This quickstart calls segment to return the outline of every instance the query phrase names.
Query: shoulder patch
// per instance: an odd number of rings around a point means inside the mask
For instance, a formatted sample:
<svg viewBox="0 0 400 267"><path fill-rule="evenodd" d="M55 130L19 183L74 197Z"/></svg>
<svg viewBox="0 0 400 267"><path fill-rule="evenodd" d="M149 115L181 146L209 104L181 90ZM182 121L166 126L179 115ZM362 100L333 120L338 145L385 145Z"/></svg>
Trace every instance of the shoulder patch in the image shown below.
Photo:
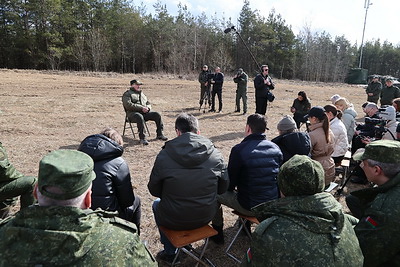
<svg viewBox="0 0 400 267"><path fill-rule="evenodd" d="M138 232L137 228L135 224L120 218L115 216L109 219L110 223L114 225L119 226L131 232L135 232L136 233Z"/></svg>

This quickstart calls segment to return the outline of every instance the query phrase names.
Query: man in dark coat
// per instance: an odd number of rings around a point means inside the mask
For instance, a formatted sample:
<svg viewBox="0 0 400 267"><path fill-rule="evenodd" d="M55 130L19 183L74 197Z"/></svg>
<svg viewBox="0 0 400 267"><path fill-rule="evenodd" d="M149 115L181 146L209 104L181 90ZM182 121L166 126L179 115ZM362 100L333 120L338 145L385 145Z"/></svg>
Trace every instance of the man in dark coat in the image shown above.
<svg viewBox="0 0 400 267"><path fill-rule="evenodd" d="M248 115L245 131L246 136L243 141L232 148L228 165L228 171L230 183L226 193L218 196L219 203L223 204L245 215L254 216L254 213L250 211L255 205L278 198L279 192L276 180L279 168L282 163L282 153L277 145L266 139L265 132L267 124L264 116L259 114ZM210 238L218 244L222 244L224 240L223 231L223 216L222 207L220 207L212 222L212 226L218 231L218 235Z"/></svg>
<svg viewBox="0 0 400 267"><path fill-rule="evenodd" d="M216 149L211 141L199 134L198 120L192 115L183 113L178 116L175 123L177 137L167 142L156 158L150 177L148 184L148 188L151 194L158 198L153 205L153 210L157 224L175 230L188 230L198 228L207 224L211 221L218 208L217 194L221 194L225 192L228 185L228 181L225 164L221 153ZM171 263L175 257L176 249L160 231L161 241L164 245L164 250L158 254L158 259Z"/></svg>
<svg viewBox="0 0 400 267"><path fill-rule="evenodd" d="M211 81L212 87L213 85L212 92L212 105L210 111L211 112L215 112L215 100L216 94L218 97L219 105L218 112L221 112L222 110L222 88L224 80L224 74L221 72L220 67L216 67L215 69L215 73L213 78Z"/></svg>
<svg viewBox="0 0 400 267"><path fill-rule="evenodd" d="M209 70L207 65L203 65L202 71L199 73L198 82L199 80L201 90L200 91L200 98L199 102L200 108L203 104L204 100L208 101L208 103L204 103L210 105L211 107L211 98L210 89L211 85L209 79L209 77L211 73Z"/></svg>
<svg viewBox="0 0 400 267"><path fill-rule="evenodd" d="M273 84L272 80L268 74L269 73L269 69L268 65L262 65L261 68L261 73L257 75L255 79L254 80L255 94L256 102L256 113L260 114L265 115L267 109L268 95L269 91L274 89L275 87L274 82Z"/></svg>
<svg viewBox="0 0 400 267"><path fill-rule="evenodd" d="M363 151L357 151L353 156L354 160L361 161L361 165L367 177L368 181L375 183L376 187L367 188L352 192L345 200L352 214L360 219L355 229L360 245L364 255L364 266L398 266L400 262L400 233L399 229L400 211L400 142L391 140L378 140L367 145Z"/></svg>
<svg viewBox="0 0 400 267"><path fill-rule="evenodd" d="M245 115L247 112L247 89L248 75L244 72L242 68L239 68L237 74L234 76L233 81L237 84L236 97L236 107L235 112L240 112L240 99L242 99L243 105L243 114Z"/></svg>
<svg viewBox="0 0 400 267"><path fill-rule="evenodd" d="M398 98L400 97L400 89L396 86L392 85L394 84L394 82L393 78L387 78L385 82L386 83L386 87L385 87L381 90L380 97L381 106L388 105L392 105L392 103L393 99Z"/></svg>
<svg viewBox="0 0 400 267"><path fill-rule="evenodd" d="M106 211L117 211L119 217L129 221L135 223L138 229L138 233L140 233L141 203L140 198L134 194L131 177L128 165L122 157L124 151L123 144L123 140L120 134L115 129L107 128L99 134L91 135L85 138L81 143L78 150L87 154L94 160L94 170L96 174L96 178L93 182L92 191L92 209L100 208Z"/></svg>

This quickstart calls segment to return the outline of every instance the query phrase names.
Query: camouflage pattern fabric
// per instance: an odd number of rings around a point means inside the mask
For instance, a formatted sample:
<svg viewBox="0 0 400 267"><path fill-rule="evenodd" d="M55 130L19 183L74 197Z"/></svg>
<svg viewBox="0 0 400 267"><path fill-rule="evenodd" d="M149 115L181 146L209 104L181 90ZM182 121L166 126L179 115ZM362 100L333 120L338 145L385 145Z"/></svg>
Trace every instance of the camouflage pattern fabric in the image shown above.
<svg viewBox="0 0 400 267"><path fill-rule="evenodd" d="M384 163L400 163L400 142L392 140L380 140L369 143L364 149L359 150L353 155L353 159L357 161L367 159L369 159Z"/></svg>
<svg viewBox="0 0 400 267"><path fill-rule="evenodd" d="M359 198L364 210L364 215L356 226L355 231L365 258L364 266L400 266L400 233L399 229L400 213L400 174L399 174L384 184L377 187L363 189L350 193L354 196ZM392 148L392 153L387 155L395 154Z"/></svg>
<svg viewBox="0 0 400 267"><path fill-rule="evenodd" d="M21 207L23 208L28 206L34 203L34 199L32 193L34 185L36 182L36 178L31 176L25 176L21 173L9 162L6 150L0 142L0 218L7 216L10 206L14 205L17 200L17 196L21 196Z"/></svg>
<svg viewBox="0 0 400 267"><path fill-rule="evenodd" d="M253 209L260 223L254 231L250 250L242 262L242 266L358 266L363 266L363 256L352 224L356 219L343 213L341 205L328 193L323 192L307 196L295 196L287 197L261 204Z"/></svg>
<svg viewBox="0 0 400 267"><path fill-rule="evenodd" d="M136 226L133 224L102 211L83 210L73 207L49 207L31 206L17 213L15 217L4 221L0 223L0 266L157 266L155 261L140 240L137 234Z"/></svg>

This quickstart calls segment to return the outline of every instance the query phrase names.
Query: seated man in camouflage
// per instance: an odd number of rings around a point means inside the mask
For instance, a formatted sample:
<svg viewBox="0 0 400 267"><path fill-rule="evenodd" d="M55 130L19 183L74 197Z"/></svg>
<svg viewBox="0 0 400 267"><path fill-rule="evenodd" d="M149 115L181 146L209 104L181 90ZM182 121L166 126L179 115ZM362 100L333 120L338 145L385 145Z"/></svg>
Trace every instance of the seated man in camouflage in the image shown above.
<svg viewBox="0 0 400 267"><path fill-rule="evenodd" d="M5 149L0 142L0 219L7 217L11 208L16 202L18 196L20 196L20 203L21 209L26 207L34 203L34 198L32 194L34 186L36 182L36 178L31 176L25 176L21 173L9 162L7 154Z"/></svg>
<svg viewBox="0 0 400 267"><path fill-rule="evenodd" d="M282 198L261 204L253 209L260 223L254 231L251 247L247 254L249 259L243 261L243 265L257 266L363 266L363 256L357 238L353 229L353 224L357 221L354 217L344 214L340 205L331 194L324 192L324 171L321 164L304 155L296 155L283 164L278 175L278 182Z"/></svg>
<svg viewBox="0 0 400 267"><path fill-rule="evenodd" d="M95 177L93 160L83 152L71 150L58 150L48 154L40 161L38 183L34 190L34 194L37 198L39 205L31 206L20 211L15 217L4 220L0 223L0 266L152 266L156 266L155 262L138 237L135 225L101 210L93 211L89 209L91 202L91 189L92 181Z"/></svg>
<svg viewBox="0 0 400 267"><path fill-rule="evenodd" d="M353 214L360 219L359 223L355 226L355 232L357 236L364 255L364 266L399 266L400 262L400 233L399 229L400 211L400 142L391 140L379 140L370 143L366 146L364 151L358 151L353 156L354 160L361 161L360 165L364 171L369 182L372 182L378 186L363 189L352 192L346 199L347 205Z"/></svg>

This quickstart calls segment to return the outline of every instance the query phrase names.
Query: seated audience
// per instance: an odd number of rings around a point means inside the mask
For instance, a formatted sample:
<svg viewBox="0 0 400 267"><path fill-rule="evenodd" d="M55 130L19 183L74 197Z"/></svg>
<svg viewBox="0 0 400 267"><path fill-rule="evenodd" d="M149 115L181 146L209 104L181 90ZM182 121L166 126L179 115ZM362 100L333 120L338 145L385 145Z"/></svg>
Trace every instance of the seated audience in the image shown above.
<svg viewBox="0 0 400 267"><path fill-rule="evenodd" d="M25 176L16 169L9 161L7 153L1 142L0 143L0 219L6 218L10 214L11 209L16 203L19 195L20 197L20 208L22 209L34 203L34 198L32 194L34 186L36 182L36 178L31 176Z"/></svg>
<svg viewBox="0 0 400 267"><path fill-rule="evenodd" d="M346 199L346 203L353 215L360 219L355 229L360 245L364 255L364 266L398 266L400 261L400 233L399 229L400 211L400 144L398 141L386 140L379 140L370 143L366 146L364 151L357 152L353 157L356 160L361 161L361 165L369 181L377 185L376 187L367 188L352 192Z"/></svg>
<svg viewBox="0 0 400 267"><path fill-rule="evenodd" d="M210 140L200 135L198 120L193 115L182 113L176 118L175 127L177 137L167 142L156 158L150 177L148 184L148 188L151 194L159 198L153 204L153 208L156 224L175 230L188 230L197 228L206 225L211 221L219 207L217 199L217 194L221 194L225 192L228 186L228 179L225 164L221 153L218 151ZM160 252L157 256L160 260L168 263L172 263L176 255L176 249L161 231L161 242L164 246L164 250Z"/></svg>
<svg viewBox="0 0 400 267"><path fill-rule="evenodd" d="M38 205L33 205L21 210L12 218L3 221L0 225L0 266L156 266L154 260L140 240L135 225L102 210L93 211L89 209L91 204L91 191L92 181L96 178L93 161L87 154L74 150L56 150L43 157L39 164L38 182L34 189L34 195L38 201Z"/></svg>
<svg viewBox="0 0 400 267"><path fill-rule="evenodd" d="M124 151L123 144L123 140L120 134L115 129L107 128L99 134L92 135L85 138L81 143L78 150L87 154L94 160L94 170L96 174L96 178L93 182L92 187L92 203L91 208L94 209L100 208L106 211L117 211L119 217L129 221L135 223L138 229L138 233L140 233L140 228L141 206L140 198L134 194L131 182L131 177L128 165L122 157Z"/></svg>
<svg viewBox="0 0 400 267"><path fill-rule="evenodd" d="M283 155L283 163L290 159L293 155L297 154L302 155L306 155L310 156L311 148L311 143L309 135L307 132L301 132L297 131L296 123L292 117L286 114L277 125L277 128L279 132L279 136L275 137L271 141L278 145Z"/></svg>
<svg viewBox="0 0 400 267"><path fill-rule="evenodd" d="M335 102L335 106L343 113L342 120L342 121L346 128L348 140L349 143L351 143L355 130L355 118L357 117L357 113L354 109L352 104L347 101L348 100L344 98L340 98Z"/></svg>
<svg viewBox="0 0 400 267"><path fill-rule="evenodd" d="M301 123L305 123L307 120L303 117L307 114L311 107L311 103L306 94L304 91L300 91L297 98L295 99L291 108L291 111L294 115L294 119L296 123L297 128L299 129Z"/></svg>
<svg viewBox="0 0 400 267"><path fill-rule="evenodd" d="M332 104L335 104L336 101L341 98L341 96L337 94L336 94L332 96L331 95L330 101L331 99Z"/></svg>
<svg viewBox="0 0 400 267"><path fill-rule="evenodd" d="M235 145L231 151L228 165L229 183L228 192L218 196L219 203L227 206L245 215L251 216L255 215L249 210L258 204L278 198L279 192L276 180L280 165L282 164L282 154L278 146L267 139L265 133L267 126L267 122L264 116L256 113L248 116L245 131L245 137L240 144ZM210 238L218 244L223 244L223 216L222 207L220 207L212 222L213 227L218 231L218 235ZM248 223L247 227L251 227Z"/></svg>
<svg viewBox="0 0 400 267"><path fill-rule="evenodd" d="M282 198L261 204L253 209L260 223L256 228L252 236L251 246L243 262L242 266L362 266L363 256L352 225L358 221L352 216L344 214L342 207L330 193L323 192L324 188L324 171L321 164L303 155L295 155L281 167L278 177L278 182Z"/></svg>
<svg viewBox="0 0 400 267"><path fill-rule="evenodd" d="M342 114L334 105L330 104L324 107L327 116L330 122L330 128L333 133L335 138L334 145L334 150L332 156L336 166L340 166L342 160L343 160L344 156L348 150L349 146L346 129L341 119Z"/></svg>
<svg viewBox="0 0 400 267"><path fill-rule="evenodd" d="M307 116L310 123L308 128L311 141L311 158L319 162L323 166L325 173L325 184L328 189L330 184L335 178L335 165L334 161L332 157L334 146L334 136L330 128L329 121L324 109L319 106L311 108Z"/></svg>

